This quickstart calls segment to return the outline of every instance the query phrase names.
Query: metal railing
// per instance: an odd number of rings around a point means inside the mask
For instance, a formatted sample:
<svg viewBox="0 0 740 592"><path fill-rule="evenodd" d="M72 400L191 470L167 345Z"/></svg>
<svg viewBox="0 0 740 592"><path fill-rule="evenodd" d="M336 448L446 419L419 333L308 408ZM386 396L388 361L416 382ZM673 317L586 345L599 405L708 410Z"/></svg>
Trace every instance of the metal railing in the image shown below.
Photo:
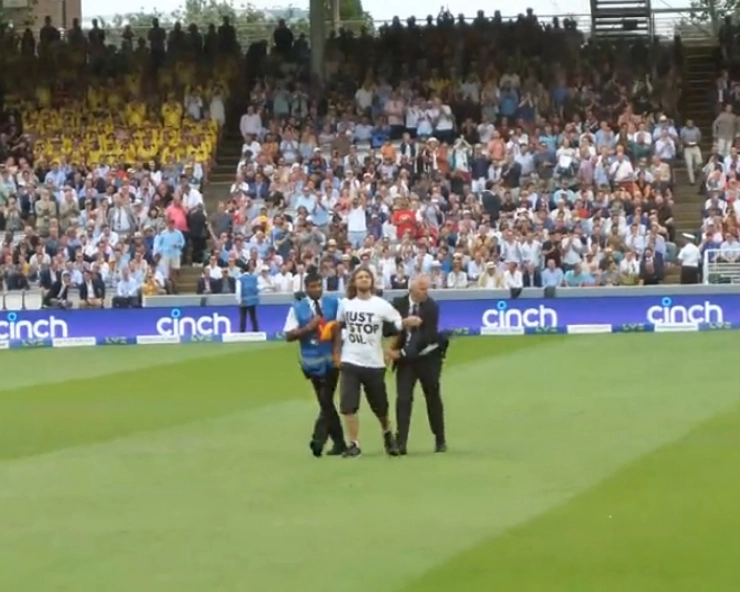
<svg viewBox="0 0 740 592"><path fill-rule="evenodd" d="M703 274L702 281L704 285L717 284L740 284L740 245L736 248L714 249L705 249L703 256Z"/></svg>

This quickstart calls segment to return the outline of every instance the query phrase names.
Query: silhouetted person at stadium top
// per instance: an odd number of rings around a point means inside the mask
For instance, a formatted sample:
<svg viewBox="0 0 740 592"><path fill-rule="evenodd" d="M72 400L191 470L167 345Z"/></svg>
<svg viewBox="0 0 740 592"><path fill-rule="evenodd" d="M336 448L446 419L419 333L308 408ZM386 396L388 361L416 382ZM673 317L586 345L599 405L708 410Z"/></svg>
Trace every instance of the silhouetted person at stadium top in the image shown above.
<svg viewBox="0 0 740 592"><path fill-rule="evenodd" d="M58 29L52 25L51 17L47 16L44 20L45 24L40 30L39 37L39 50L47 50L51 45L60 40L60 34Z"/></svg>
<svg viewBox="0 0 740 592"><path fill-rule="evenodd" d="M222 21L222 25L218 29L219 50L223 53L232 53L236 51L238 47L236 32L235 28L231 25L229 17L224 16Z"/></svg>
<svg viewBox="0 0 740 592"><path fill-rule="evenodd" d="M273 39L276 51L283 56L288 56L292 50L294 41L294 36L291 30L287 26L284 19L280 19L276 28L273 34Z"/></svg>
<svg viewBox="0 0 740 592"><path fill-rule="evenodd" d="M148 33L148 37L152 59L152 63L158 66L163 62L165 55L165 45L167 37L166 31L160 26L157 17L152 20L152 26Z"/></svg>

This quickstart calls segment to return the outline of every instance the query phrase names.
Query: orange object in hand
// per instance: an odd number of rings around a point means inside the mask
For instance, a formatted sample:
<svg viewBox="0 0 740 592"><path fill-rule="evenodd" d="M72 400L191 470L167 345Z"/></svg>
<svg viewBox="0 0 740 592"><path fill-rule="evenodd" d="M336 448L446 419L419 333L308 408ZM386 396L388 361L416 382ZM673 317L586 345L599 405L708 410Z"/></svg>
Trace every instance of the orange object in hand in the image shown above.
<svg viewBox="0 0 740 592"><path fill-rule="evenodd" d="M334 338L334 333L337 326L337 321L322 321L319 326L319 340L323 342L332 341Z"/></svg>

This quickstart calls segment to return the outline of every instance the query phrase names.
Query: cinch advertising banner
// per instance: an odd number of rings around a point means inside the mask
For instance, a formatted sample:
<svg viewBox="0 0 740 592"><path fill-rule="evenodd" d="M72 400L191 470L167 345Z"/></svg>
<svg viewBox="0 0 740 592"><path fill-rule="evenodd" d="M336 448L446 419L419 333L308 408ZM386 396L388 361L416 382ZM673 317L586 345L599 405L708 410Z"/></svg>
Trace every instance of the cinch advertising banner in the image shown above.
<svg viewBox="0 0 740 592"><path fill-rule="evenodd" d="M440 328L475 331L488 330L524 329L528 330L560 328L571 325L609 324L616 327L643 324L662 325L689 323L720 325L727 323L740 323L740 295L693 295L664 297L645 296L589 298L458 300L438 301L441 312ZM203 307L86 310L0 311L0 341L89 337L100 339L119 339L146 336L178 337L226 335L239 332L238 307ZM281 334L290 304L258 306L259 330L270 335Z"/></svg>

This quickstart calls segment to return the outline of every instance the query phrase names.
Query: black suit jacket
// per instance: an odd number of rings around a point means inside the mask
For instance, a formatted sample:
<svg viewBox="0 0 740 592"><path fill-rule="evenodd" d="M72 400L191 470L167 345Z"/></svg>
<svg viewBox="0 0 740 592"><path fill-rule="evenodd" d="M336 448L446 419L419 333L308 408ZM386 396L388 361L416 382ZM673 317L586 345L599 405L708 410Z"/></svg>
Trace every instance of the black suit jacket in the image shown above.
<svg viewBox="0 0 740 592"><path fill-rule="evenodd" d="M215 283L214 279L201 277L197 283L196 289L196 293L200 295L208 293L213 293L214 291ZM206 291L206 284L208 287L209 292Z"/></svg>
<svg viewBox="0 0 740 592"><path fill-rule="evenodd" d="M411 336L409 340L409 330L403 329L399 335L397 345L402 352L402 360L418 358L420 352L429 346L440 343L439 326L439 308L434 298L429 297L418 305L418 316L422 319L422 323L418 328L410 330ZM408 294L394 299L393 305L403 318L409 317L411 313L409 295Z"/></svg>
<svg viewBox="0 0 740 592"><path fill-rule="evenodd" d="M54 284L58 282L61 278L61 272L57 271L53 275L51 269L47 267L47 268L41 270L39 276L39 284L41 288L47 289L51 289Z"/></svg>
<svg viewBox="0 0 740 592"><path fill-rule="evenodd" d="M222 277L213 283L213 293L217 294L224 293L222 292L225 279L228 283L230 291L227 293L236 294L236 281L233 277L229 277L225 278Z"/></svg>
<svg viewBox="0 0 740 592"><path fill-rule="evenodd" d="M102 281L98 279L94 279L92 282L93 294L88 294L88 290L87 285L83 282L79 287L79 293L81 301L85 301L91 298L102 300L105 298L105 287Z"/></svg>
<svg viewBox="0 0 740 592"><path fill-rule="evenodd" d="M69 296L69 286L63 286L61 281L54 282L49 290L46 294L43 300L43 304L48 306L53 299L57 299L61 301L66 301Z"/></svg>

